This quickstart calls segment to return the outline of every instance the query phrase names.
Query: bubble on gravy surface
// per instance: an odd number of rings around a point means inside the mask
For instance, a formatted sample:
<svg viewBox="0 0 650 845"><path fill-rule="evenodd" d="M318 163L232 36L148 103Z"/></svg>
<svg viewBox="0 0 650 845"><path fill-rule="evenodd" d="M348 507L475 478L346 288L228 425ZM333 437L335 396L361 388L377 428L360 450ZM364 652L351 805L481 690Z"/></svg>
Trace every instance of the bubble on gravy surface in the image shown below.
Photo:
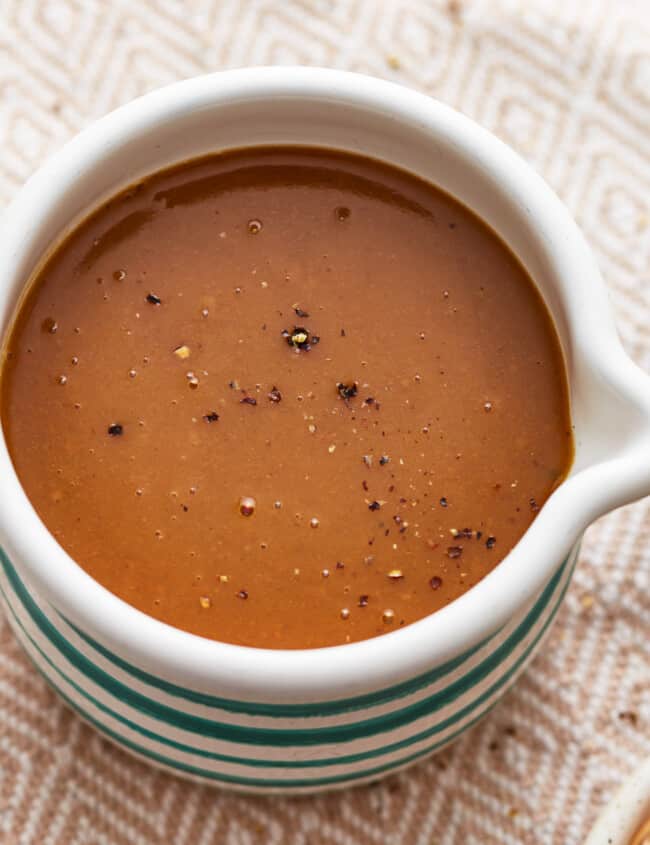
<svg viewBox="0 0 650 845"><path fill-rule="evenodd" d="M99 208L61 244L35 279L8 340L2 378L2 422L18 476L46 526L72 557L104 586L147 614L199 635L233 643L272 648L317 647L351 642L396 630L441 608L478 583L518 541L570 465L572 445L564 364L550 317L525 270L489 228L460 204L419 179L376 161L317 149L261 148L210 156L149 177Z"/></svg>

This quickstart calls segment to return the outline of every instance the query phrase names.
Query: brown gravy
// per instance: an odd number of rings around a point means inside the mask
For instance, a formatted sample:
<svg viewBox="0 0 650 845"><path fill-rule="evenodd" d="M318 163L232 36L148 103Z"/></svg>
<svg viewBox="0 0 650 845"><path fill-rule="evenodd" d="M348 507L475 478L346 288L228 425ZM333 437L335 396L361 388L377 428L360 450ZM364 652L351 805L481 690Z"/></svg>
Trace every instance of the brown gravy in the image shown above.
<svg viewBox="0 0 650 845"><path fill-rule="evenodd" d="M517 542L571 464L572 441L564 366L557 337L546 309L522 266L487 226L452 198L404 172L365 158L315 149L256 148L203 158L152 176L99 208L61 244L37 276L7 343L2 384L2 423L18 475L41 518L66 551L100 583L139 609L168 623L206 637L259 647L300 648L342 644L395 630L441 608L481 580Z"/></svg>

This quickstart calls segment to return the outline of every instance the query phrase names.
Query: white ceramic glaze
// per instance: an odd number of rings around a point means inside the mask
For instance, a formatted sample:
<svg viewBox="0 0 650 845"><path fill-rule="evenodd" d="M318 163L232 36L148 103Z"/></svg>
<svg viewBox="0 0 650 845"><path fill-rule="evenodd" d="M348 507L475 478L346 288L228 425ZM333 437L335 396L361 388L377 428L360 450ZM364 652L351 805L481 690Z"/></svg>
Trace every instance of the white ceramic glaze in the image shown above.
<svg viewBox="0 0 650 845"><path fill-rule="evenodd" d="M600 274L587 245L562 203L522 159L485 130L446 106L404 87L364 76L322 69L278 67L227 71L171 85L128 104L94 124L71 141L28 181L4 216L0 242L0 325L5 329L26 282L45 253L87 211L116 190L161 167L216 150L260 144L285 143L327 146L374 156L415 172L460 199L489 223L519 256L539 287L556 321L567 363L577 450L573 471L549 499L524 537L492 573L458 600L432 616L384 636L359 643L311 651L264 651L205 640L172 628L133 609L97 584L63 551L36 515L17 479L4 442L0 436L0 544L39 597L111 651L128 657L145 671L176 684L222 696L280 704L342 698L403 682L473 647L517 615L544 587L589 523L602 513L650 493L650 380L625 355L616 334Z"/></svg>
<svg viewBox="0 0 650 845"><path fill-rule="evenodd" d="M603 811L586 840L585 845L631 845L633 836L650 816L650 758L639 767L619 789L612 800Z"/></svg>

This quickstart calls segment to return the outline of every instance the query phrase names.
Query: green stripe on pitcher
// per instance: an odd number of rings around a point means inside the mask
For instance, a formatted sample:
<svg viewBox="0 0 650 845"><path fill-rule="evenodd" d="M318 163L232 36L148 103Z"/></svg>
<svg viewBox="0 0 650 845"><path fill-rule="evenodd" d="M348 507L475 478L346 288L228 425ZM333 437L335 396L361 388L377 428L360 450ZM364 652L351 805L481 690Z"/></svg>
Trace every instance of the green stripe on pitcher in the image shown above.
<svg viewBox="0 0 650 845"><path fill-rule="evenodd" d="M125 745L137 753L163 765L217 781L251 787L268 787L313 788L346 781L366 778L411 761L432 752L466 730L485 714L496 702L492 702L477 716L457 731L440 741L408 756L369 770L314 780L278 780L245 778L219 773L166 757L130 741L95 719L85 710L71 700L51 678L46 675L48 681L66 701L97 727L113 739ZM554 618L568 585L568 579L541 629L516 662L486 691L472 703L444 722L411 737L373 751L322 761L306 761L301 765L294 762L257 760L241 758L229 758L224 755L215 755L187 746L187 752L199 756L204 756L248 766L260 766L272 768L316 768L353 762L395 752L447 729L456 722L464 718L496 693L502 692L530 657ZM129 726L134 731L147 738L185 750L182 746L145 730L126 719L96 700L71 680L48 658L21 624L12 609L14 619L44 661L66 680L78 693L104 712Z"/></svg>
<svg viewBox="0 0 650 845"><path fill-rule="evenodd" d="M270 745L317 745L323 743L344 743L359 738L394 730L452 702L464 694L498 667L528 633L544 610L564 571L566 563L555 573L530 611L514 632L477 666L436 694L396 711L354 723L320 728L288 729L241 727L191 715L155 701L130 688L99 668L74 647L55 627L36 604L11 565L7 569L7 577L18 598L46 638L84 675L124 703L154 718L186 731L239 744Z"/></svg>

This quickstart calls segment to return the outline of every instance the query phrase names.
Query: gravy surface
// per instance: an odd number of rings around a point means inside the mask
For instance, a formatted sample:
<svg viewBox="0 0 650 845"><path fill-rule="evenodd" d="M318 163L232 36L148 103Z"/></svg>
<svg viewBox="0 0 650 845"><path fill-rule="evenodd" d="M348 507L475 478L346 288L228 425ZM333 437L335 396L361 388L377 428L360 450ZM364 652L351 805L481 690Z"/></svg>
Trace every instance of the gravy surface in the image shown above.
<svg viewBox="0 0 650 845"><path fill-rule="evenodd" d="M490 229L460 204L415 177L372 160L316 149L257 148L203 158L152 176L99 208L61 244L39 274L19 313L6 349L2 385L2 423L19 478L43 521L67 552L101 584L144 612L192 633L233 643L272 648L316 647L346 643L395 630L443 607L482 579L516 543L571 464L572 442L564 366L556 333L541 299L524 269Z"/></svg>

